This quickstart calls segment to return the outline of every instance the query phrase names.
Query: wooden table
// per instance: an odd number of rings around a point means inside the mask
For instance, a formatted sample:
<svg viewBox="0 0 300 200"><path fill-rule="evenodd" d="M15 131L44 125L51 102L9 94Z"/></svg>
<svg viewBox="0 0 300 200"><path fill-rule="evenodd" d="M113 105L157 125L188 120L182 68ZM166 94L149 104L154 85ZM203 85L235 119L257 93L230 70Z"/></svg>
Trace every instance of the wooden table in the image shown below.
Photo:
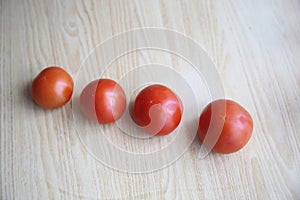
<svg viewBox="0 0 300 200"><path fill-rule="evenodd" d="M0 5L0 53L1 69L0 73L1 143L1 199L176 199L300 199L300 11L300 5L298 0L210 1L125 1L75 1L1 0ZM243 105L253 116L255 127L252 138L245 148L237 153L226 155L212 153L203 159L199 158L200 141L196 138L186 152L175 162L169 166L153 172L132 174L113 169L95 159L78 139L73 118L71 102L62 108L51 110L44 110L33 103L29 93L29 86L35 75L46 66L55 65L63 66L75 79L84 60L97 45L116 34L142 27L155 27L176 31L187 36L202 46L215 64L220 75L227 98L233 99ZM176 65L176 59L169 55L165 64ZM144 59L136 54L133 60L127 59L127 64ZM122 70L118 70L115 75L122 76ZM200 106L206 106L204 100Z"/></svg>

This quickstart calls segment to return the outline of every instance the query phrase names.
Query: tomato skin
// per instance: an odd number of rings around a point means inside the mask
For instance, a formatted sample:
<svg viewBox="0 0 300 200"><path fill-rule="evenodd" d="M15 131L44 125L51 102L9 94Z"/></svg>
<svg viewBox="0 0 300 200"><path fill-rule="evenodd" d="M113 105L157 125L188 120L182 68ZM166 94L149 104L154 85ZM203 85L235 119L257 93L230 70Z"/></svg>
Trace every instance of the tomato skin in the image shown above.
<svg viewBox="0 0 300 200"><path fill-rule="evenodd" d="M61 68L56 66L52 66L44 69L39 73L33 81L31 86L31 90L30 92L33 99L37 104L46 109L51 109L63 106L69 101L72 95L74 83L72 78L65 70Z"/></svg>
<svg viewBox="0 0 300 200"><path fill-rule="evenodd" d="M134 103L133 118L136 124L140 126L146 132L150 134L159 136L166 135L172 132L179 124L181 120L182 112L182 105L181 101L174 92L165 86L156 84L145 88L138 94ZM159 105L154 110L153 114L150 118L151 106L153 109L155 105ZM147 128L145 127L151 125Z"/></svg>
<svg viewBox="0 0 300 200"><path fill-rule="evenodd" d="M235 152L239 150L245 146L248 142L252 134L253 128L253 121L249 113L240 105L232 100L220 99L213 102L206 106L202 113L200 117L198 131L198 135L203 143L208 131L209 126L212 126L212 128L219 126L219 127L223 126L220 136L218 133L210 132L214 139L215 142L217 138L217 140L212 149L214 151L223 154L227 154ZM212 106L215 106L216 110L215 110L217 118L211 119L212 115ZM209 147L213 145L211 141L207 140L204 144ZM222 111L222 106L225 106L226 110ZM214 134L216 137L214 138Z"/></svg>
<svg viewBox="0 0 300 200"><path fill-rule="evenodd" d="M123 114L125 110L126 106L126 97L124 92L120 85L114 81L110 79L99 79L91 82L84 88L80 96L80 107L85 116L91 120L97 122L101 124L106 124L114 122L120 118Z"/></svg>

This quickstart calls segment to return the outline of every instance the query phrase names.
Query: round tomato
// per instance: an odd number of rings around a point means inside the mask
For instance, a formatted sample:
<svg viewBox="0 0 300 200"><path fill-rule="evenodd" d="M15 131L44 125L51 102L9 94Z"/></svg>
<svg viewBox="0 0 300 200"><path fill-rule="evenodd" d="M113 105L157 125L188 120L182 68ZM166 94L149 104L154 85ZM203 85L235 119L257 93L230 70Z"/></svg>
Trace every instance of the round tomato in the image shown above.
<svg viewBox="0 0 300 200"><path fill-rule="evenodd" d="M49 67L41 71L33 81L31 88L31 95L33 99L36 103L44 108L48 109L55 108L62 106L67 103L70 99L72 95L73 91L73 82L72 78L66 71L59 67L53 66L54 67Z"/></svg>
<svg viewBox="0 0 300 200"><path fill-rule="evenodd" d="M182 112L182 105L181 101L174 92L165 86L156 84L157 85L152 85L145 88L138 94L134 103L133 118L136 124L140 126L143 130L143 131L153 135L166 135L173 131L179 124L181 120Z"/></svg>
<svg viewBox="0 0 300 200"><path fill-rule="evenodd" d="M200 117L198 130L198 134L203 143L214 151L219 153L226 154L235 152L239 150L245 146L249 140L252 134L253 126L253 121L249 113L240 105L234 101L222 99L214 101L207 106L202 113ZM215 113L212 115L213 111Z"/></svg>
<svg viewBox="0 0 300 200"><path fill-rule="evenodd" d="M117 120L121 117L125 110L126 106L126 97L124 92L122 88L115 81L108 79L100 79L91 82L84 88L80 96L80 106L82 111L88 118L101 124L111 123Z"/></svg>

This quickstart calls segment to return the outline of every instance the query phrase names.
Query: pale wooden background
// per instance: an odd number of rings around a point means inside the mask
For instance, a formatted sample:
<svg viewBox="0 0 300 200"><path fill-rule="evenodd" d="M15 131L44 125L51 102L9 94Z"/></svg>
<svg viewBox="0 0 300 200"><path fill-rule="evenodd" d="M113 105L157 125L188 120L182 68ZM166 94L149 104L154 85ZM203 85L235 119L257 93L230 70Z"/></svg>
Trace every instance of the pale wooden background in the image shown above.
<svg viewBox="0 0 300 200"><path fill-rule="evenodd" d="M0 0L0 50L1 76L0 80L1 134L1 199L8 199L189 199L300 199L300 26L300 2L296 0L270 0L240 1L225 0L175 1L76 1ZM70 103L61 109L46 111L33 104L28 92L28 86L35 75L44 67L50 65L61 65L75 77L80 65L89 52L99 43L115 34L138 27L159 27L171 29L185 34L201 44L215 63L221 75L227 97L236 100L246 107L254 118L255 128L251 142L240 152L230 155L210 154L206 159L198 159L198 153L200 144L197 138L186 153L174 164L162 170L148 174L132 174L117 171L104 166L93 158L76 139Z"/></svg>

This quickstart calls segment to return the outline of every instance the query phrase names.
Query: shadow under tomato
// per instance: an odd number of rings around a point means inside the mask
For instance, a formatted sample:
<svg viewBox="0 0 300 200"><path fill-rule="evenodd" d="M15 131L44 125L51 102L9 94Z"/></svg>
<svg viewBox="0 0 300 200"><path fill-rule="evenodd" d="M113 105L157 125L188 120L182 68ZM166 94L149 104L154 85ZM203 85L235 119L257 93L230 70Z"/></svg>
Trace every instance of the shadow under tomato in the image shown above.
<svg viewBox="0 0 300 200"><path fill-rule="evenodd" d="M21 89L22 91L21 93L24 98L23 98L25 105L37 105L32 98L31 95L30 90L31 92L31 86L32 82L31 81L27 81L23 86Z"/></svg>

